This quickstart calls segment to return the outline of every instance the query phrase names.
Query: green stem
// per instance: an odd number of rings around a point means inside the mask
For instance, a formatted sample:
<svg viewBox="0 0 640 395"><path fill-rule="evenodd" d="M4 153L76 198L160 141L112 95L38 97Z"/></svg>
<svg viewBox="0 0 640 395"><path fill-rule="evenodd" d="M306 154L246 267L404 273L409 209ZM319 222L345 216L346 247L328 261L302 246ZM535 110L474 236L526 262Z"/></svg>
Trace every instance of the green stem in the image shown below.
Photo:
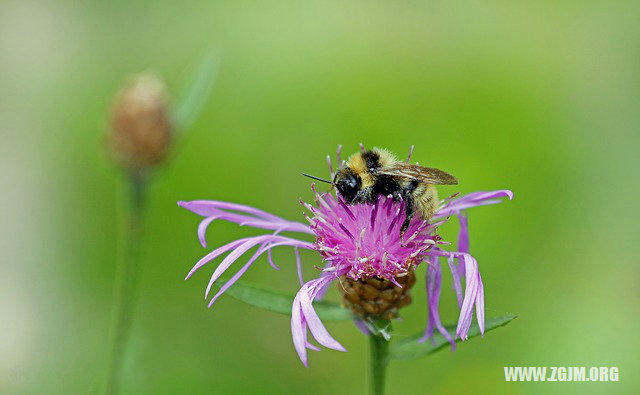
<svg viewBox="0 0 640 395"><path fill-rule="evenodd" d="M138 172L132 172L127 186L128 197L124 215L122 219L123 224L120 234L120 240L114 294L114 301L112 314L111 343L108 373L105 394L117 394L119 391L120 377L131 324L138 280L140 251L143 231L143 220L144 196L146 183L144 175Z"/></svg>
<svg viewBox="0 0 640 395"><path fill-rule="evenodd" d="M383 395L385 387L386 368L388 363L388 355L389 341L380 335L372 334L368 337L370 338L371 372L371 393L374 395Z"/></svg>

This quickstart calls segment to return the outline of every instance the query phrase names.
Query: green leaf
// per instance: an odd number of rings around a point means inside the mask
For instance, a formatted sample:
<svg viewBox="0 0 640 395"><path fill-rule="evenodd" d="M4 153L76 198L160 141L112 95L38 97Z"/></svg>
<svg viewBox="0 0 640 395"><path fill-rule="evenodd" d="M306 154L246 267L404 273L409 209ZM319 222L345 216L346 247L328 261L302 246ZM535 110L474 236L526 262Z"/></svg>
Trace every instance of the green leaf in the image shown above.
<svg viewBox="0 0 640 395"><path fill-rule="evenodd" d="M291 315L293 300L295 296L284 292L273 290L256 285L241 282L237 282L224 293L247 304L280 314ZM333 302L323 300L314 302L314 308L320 319L330 321L338 321L349 320L353 318L351 311ZM213 285L219 289L218 281ZM224 282L219 283L224 284Z"/></svg>
<svg viewBox="0 0 640 395"><path fill-rule="evenodd" d="M181 132L190 128L201 112L212 90L217 72L219 61L218 57L212 48L205 53L191 76L189 83L183 90L182 94L174 106L173 117L173 121L177 132Z"/></svg>
<svg viewBox="0 0 640 395"><path fill-rule="evenodd" d="M419 339L423 336L423 332L419 333L392 343L390 349L389 357L393 359L414 359L422 357L435 352L444 348L450 344L440 333L435 333L433 339L426 339L428 340L420 344ZM516 315L506 315L485 320L485 333L499 327L507 324L518 317ZM471 327L468 334L468 338L477 337L480 333L479 327L474 323ZM455 333L456 325L449 325L445 328L451 333ZM462 342L458 338L455 343Z"/></svg>

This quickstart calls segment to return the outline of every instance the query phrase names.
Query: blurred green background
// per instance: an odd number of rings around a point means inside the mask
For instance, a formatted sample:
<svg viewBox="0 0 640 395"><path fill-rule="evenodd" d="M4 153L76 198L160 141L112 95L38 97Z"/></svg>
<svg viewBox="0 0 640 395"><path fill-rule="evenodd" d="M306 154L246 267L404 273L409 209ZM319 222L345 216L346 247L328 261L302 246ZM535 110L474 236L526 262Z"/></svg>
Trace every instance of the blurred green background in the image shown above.
<svg viewBox="0 0 640 395"><path fill-rule="evenodd" d="M318 4L290 2L14 1L0 3L0 192L2 273L0 277L0 393L97 393L104 380L116 254L118 213L123 193L121 179L104 154L106 119L113 97L128 74L150 69L166 77L171 91L177 94L205 49L215 47L221 59L216 84L203 113L152 181L138 305L123 377L123 393L361 393L367 391L367 339L350 323L328 323L328 329L349 351L311 353L309 369L303 368L292 346L288 317L258 310L223 296L210 311L202 298L213 264L185 282L184 275L205 252L196 239L197 216L177 207L176 200L219 199L252 205L292 220L303 220L297 198L310 199L309 182L298 173L327 174L324 156L343 143L346 153L357 150L357 144L386 147L402 155L415 143L414 161L448 170L462 180L458 187L442 187L440 194L509 188L515 192L514 201L470 210L471 251L478 259L485 286L487 316L516 313L521 316L508 326L422 360L392 363L388 379L388 393L632 393L640 388L638 293L638 169L640 81L640 29L637 2L451 2L329 1ZM504 383L503 366L618 366L620 383ZM249 271L247 280L295 292L297 285L293 252L284 248L274 253L283 270L274 272L263 259ZM422 279L396 332L407 335L423 328L427 317ZM207 236L212 246L255 232L234 225L214 223ZM446 323L455 321L458 310L446 276L440 311ZM306 279L315 274L316 255L303 254ZM457 226L449 225L443 234L454 241Z"/></svg>

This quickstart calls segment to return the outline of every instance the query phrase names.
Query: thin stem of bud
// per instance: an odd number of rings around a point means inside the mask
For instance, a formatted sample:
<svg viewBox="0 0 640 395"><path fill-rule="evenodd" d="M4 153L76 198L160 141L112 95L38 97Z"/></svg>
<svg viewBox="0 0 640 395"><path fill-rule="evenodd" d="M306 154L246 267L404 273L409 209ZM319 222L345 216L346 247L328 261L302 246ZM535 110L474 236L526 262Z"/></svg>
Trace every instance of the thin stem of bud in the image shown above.
<svg viewBox="0 0 640 395"><path fill-rule="evenodd" d="M119 392L122 364L127 346L135 302L139 273L139 267L141 244L143 232L143 215L145 199L146 177L140 172L132 171L127 184L128 195L121 226L117 268L114 291L114 301L112 313L111 342L110 355L105 392L107 394L115 394Z"/></svg>

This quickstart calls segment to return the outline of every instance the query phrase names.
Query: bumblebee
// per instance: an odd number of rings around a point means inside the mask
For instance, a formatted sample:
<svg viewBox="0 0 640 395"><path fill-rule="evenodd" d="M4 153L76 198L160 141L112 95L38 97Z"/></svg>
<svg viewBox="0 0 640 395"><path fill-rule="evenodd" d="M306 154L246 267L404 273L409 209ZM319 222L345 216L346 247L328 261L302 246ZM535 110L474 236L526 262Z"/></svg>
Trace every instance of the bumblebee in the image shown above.
<svg viewBox="0 0 640 395"><path fill-rule="evenodd" d="M379 195L390 196L396 201L402 200L406 205L406 217L401 229L401 235L407 229L412 219L416 213L428 221L433 215L439 203L437 191L434 185L449 185L458 184L458 180L448 173L438 169L420 166L399 161L392 153L385 149L375 148L350 155L345 166L336 173L331 183L347 204L372 204L376 202Z"/></svg>

